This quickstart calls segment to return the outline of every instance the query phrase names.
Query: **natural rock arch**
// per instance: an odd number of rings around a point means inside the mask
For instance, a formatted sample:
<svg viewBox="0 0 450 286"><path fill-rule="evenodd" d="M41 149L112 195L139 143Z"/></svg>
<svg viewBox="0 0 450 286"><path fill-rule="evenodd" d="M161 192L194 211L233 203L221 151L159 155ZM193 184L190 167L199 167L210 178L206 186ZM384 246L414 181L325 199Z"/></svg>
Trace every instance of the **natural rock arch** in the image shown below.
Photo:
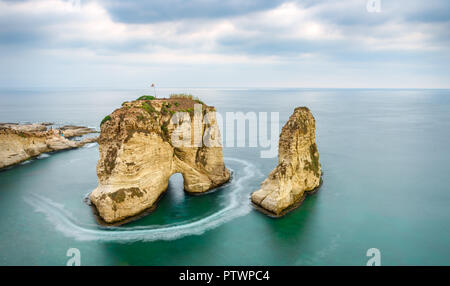
<svg viewBox="0 0 450 286"><path fill-rule="evenodd" d="M204 145L176 146L172 140L174 130L182 134L194 134L199 131L202 138L205 133L212 134L215 139L220 140L220 136L214 114L215 108L201 104L201 114L193 114L195 101L187 98L172 98L167 99L139 100L127 103L107 117L101 127L101 134L99 140L100 159L97 166L98 186L90 195L90 200L96 207L101 218L108 223L114 223L138 214L154 205L168 186L169 178L176 173L182 173L184 182L184 188L187 192L198 193L205 192L222 184L229 180L230 174L224 165L221 147L208 147ZM192 120L188 124L177 124L171 120L173 113L187 110ZM200 121L208 112L210 116L207 122ZM191 143L195 142L193 137Z"/></svg>

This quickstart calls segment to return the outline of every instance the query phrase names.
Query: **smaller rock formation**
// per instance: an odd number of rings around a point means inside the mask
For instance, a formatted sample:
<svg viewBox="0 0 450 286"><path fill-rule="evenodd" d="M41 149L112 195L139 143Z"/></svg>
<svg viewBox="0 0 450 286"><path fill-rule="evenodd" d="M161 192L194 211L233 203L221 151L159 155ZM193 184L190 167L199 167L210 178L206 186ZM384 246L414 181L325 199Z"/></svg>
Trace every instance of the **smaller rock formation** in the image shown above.
<svg viewBox="0 0 450 286"><path fill-rule="evenodd" d="M315 119L307 107L297 107L283 128L280 136L279 145L278 165L269 175L267 179L262 183L260 189L252 193L251 200L259 209L269 215L278 217L298 206L302 202L306 195L318 188L321 182L321 166L319 162L319 155L315 141Z"/></svg>
<svg viewBox="0 0 450 286"><path fill-rule="evenodd" d="M51 123L35 124L28 124L22 125L14 123L0 123L0 169L14 165L38 156L43 153L68 149L78 148L88 143L96 142L97 138L87 138L80 141L70 140L70 138L77 137L90 133L97 133L94 129L78 126L64 126L58 129L48 129Z"/></svg>

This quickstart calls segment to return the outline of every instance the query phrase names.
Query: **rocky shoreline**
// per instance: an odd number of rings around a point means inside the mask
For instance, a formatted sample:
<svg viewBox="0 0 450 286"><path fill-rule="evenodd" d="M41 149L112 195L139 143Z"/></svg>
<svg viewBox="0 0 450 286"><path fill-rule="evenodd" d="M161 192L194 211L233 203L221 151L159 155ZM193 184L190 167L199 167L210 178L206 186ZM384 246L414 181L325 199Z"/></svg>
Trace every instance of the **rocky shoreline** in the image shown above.
<svg viewBox="0 0 450 286"><path fill-rule="evenodd" d="M0 123L0 170L6 168L16 165L45 153L78 148L88 143L97 142L98 137L85 138L81 140L72 140L74 138L97 132L96 130L88 127L68 125L53 129L53 123L37 123L29 124L7 123Z"/></svg>

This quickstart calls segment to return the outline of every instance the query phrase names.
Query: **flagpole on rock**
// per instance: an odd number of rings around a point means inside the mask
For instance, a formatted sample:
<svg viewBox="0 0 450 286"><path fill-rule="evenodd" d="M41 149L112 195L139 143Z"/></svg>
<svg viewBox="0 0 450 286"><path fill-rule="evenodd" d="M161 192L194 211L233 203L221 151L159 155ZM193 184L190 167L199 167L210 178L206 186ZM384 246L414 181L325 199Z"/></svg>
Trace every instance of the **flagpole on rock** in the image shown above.
<svg viewBox="0 0 450 286"><path fill-rule="evenodd" d="M154 88L154 93L156 99L156 91L155 84L150 85Z"/></svg>

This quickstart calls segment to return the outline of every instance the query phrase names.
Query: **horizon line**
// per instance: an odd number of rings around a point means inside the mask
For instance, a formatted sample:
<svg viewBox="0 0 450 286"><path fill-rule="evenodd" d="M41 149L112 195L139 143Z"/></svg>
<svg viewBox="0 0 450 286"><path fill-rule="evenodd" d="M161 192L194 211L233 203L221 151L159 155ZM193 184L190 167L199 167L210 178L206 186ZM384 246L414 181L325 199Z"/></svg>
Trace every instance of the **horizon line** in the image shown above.
<svg viewBox="0 0 450 286"><path fill-rule="evenodd" d="M157 89L206 89L233 90L269 90L273 89L280 90L284 89L285 90L293 89L306 90L310 89L313 90L380 90L450 90L450 87L288 87L274 86L270 87L252 86L181 86L156 86ZM22 91L45 90L77 90L75 89L84 90L141 90L150 89L150 86L146 87L136 87L138 88L125 87L87 86L64 86L66 87L58 86L51 87L45 86L33 86L25 87L0 87L0 91Z"/></svg>

